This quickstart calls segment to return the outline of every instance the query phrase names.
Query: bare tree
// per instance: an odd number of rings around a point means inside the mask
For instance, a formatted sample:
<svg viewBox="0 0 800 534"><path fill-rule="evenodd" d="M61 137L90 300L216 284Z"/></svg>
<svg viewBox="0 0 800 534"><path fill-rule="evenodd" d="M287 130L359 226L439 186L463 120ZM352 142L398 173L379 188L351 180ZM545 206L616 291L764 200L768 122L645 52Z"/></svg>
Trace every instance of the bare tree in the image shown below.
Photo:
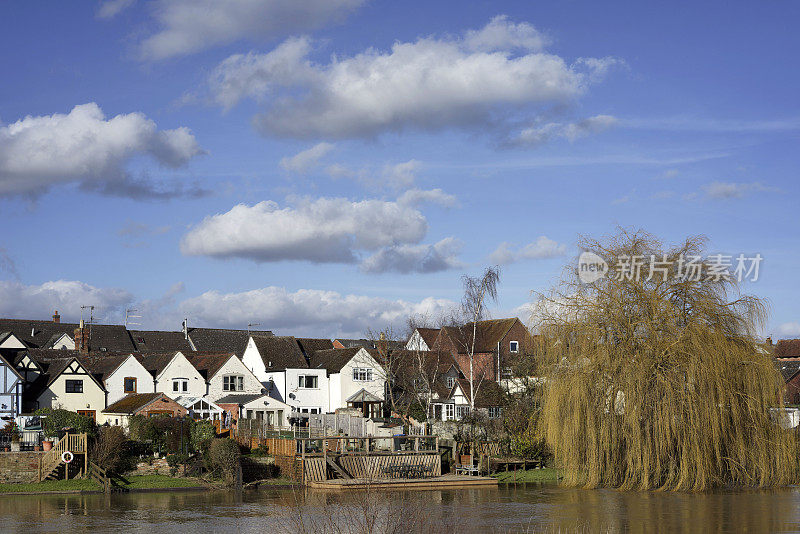
<svg viewBox="0 0 800 534"><path fill-rule="evenodd" d="M467 332L467 339L462 338L461 343L465 344L469 361L470 409L474 412L475 402L475 396L480 386L480 382L476 385L475 366L474 361L477 332L477 323L486 317L487 302L497 300L497 287L500 277L499 267L488 267L481 277L472 277L465 274L462 278L464 289L464 294L461 305L461 311L464 317L470 320L471 324L465 325L472 332ZM483 372L478 380L484 380ZM462 334L464 329L462 326Z"/></svg>

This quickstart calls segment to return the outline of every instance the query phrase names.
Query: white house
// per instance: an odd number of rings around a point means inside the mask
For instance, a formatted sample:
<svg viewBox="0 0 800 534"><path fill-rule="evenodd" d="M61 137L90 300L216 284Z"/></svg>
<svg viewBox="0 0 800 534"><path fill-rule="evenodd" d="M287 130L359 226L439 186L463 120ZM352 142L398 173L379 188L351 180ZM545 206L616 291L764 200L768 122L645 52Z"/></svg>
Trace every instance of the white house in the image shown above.
<svg viewBox="0 0 800 534"><path fill-rule="evenodd" d="M427 328L416 328L410 337L405 347L407 350L418 351L430 351L434 350L435 341L439 335L440 331L439 329Z"/></svg>
<svg viewBox="0 0 800 534"><path fill-rule="evenodd" d="M187 353L186 357L199 373L204 376L207 384L205 396L213 401L232 393L245 394L262 394L265 388L258 379L234 353L219 354Z"/></svg>
<svg viewBox="0 0 800 534"><path fill-rule="evenodd" d="M185 396L204 397L207 393L207 387L206 380L182 352L178 351L174 353L150 355L136 355L140 362L150 373L154 380L154 391L164 393L169 396L174 397L181 395Z"/></svg>
<svg viewBox="0 0 800 534"><path fill-rule="evenodd" d="M219 399L218 402L222 407L228 408L234 405L238 406L238 421L247 420L259 421L266 425L285 428L290 426L289 417L293 409L293 407L266 394L232 394Z"/></svg>
<svg viewBox="0 0 800 534"><path fill-rule="evenodd" d="M128 395L139 393L155 393L153 378L149 371L143 366L137 358L130 354L119 356L81 357L80 360L84 367L91 372L101 381L107 392L107 405L111 405Z"/></svg>
<svg viewBox="0 0 800 534"><path fill-rule="evenodd" d="M22 413L22 394L24 381L23 377L14 367L14 366L0 354L0 419L7 421L13 420Z"/></svg>
<svg viewBox="0 0 800 534"><path fill-rule="evenodd" d="M328 375L329 387L329 411L353 406L352 402L348 404L348 399L359 397L361 400L355 401L362 405L364 399L369 399L369 402L383 401L386 387L386 372L370 351L362 347L316 351L312 357L311 366L317 369L324 369ZM360 397L354 395L363 390L368 394ZM381 416L374 411L364 416Z"/></svg>
<svg viewBox="0 0 800 534"><path fill-rule="evenodd" d="M326 413L330 410L329 387L326 370L310 368L306 359L294 337L286 336L250 336L242 361L264 385L268 394L285 403L301 413Z"/></svg>
<svg viewBox="0 0 800 534"><path fill-rule="evenodd" d="M47 407L57 409L64 409L97 419L98 414L106 407L106 392L101 382L97 380L93 373L86 369L76 357L61 359L56 359L45 362L38 362L46 365L47 382L42 385L42 390L36 395L37 407L42 408Z"/></svg>

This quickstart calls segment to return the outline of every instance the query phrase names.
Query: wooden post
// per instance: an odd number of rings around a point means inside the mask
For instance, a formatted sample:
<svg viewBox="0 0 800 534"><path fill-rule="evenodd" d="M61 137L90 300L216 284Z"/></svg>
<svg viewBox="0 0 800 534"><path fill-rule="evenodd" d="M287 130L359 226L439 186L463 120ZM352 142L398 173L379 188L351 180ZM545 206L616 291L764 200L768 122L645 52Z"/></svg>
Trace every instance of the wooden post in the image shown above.
<svg viewBox="0 0 800 534"><path fill-rule="evenodd" d="M327 480L327 456L328 442L327 440L323 440L322 445L323 443L323 471L324 479Z"/></svg>
<svg viewBox="0 0 800 534"><path fill-rule="evenodd" d="M301 481L305 486L305 456L306 444L305 440L301 438Z"/></svg>

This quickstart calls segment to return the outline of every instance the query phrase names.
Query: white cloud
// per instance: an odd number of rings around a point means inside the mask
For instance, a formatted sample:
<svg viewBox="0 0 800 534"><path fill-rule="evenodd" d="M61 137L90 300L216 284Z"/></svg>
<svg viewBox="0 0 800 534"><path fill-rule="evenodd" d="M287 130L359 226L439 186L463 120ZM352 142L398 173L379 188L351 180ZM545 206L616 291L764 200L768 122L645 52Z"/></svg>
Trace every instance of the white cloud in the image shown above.
<svg viewBox="0 0 800 534"><path fill-rule="evenodd" d="M777 335L780 336L791 337L800 336L800 322L788 322L780 324L777 329Z"/></svg>
<svg viewBox="0 0 800 534"><path fill-rule="evenodd" d="M40 285L26 285L16 281L0 281L0 316L19 318L48 318L55 310L59 310L65 321L76 321L80 313L80 305L95 305L94 316L100 318L106 323L110 317L118 318L120 312L127 305L133 302L133 296L127 291L117 288L98 288L80 281L58 280L46 282Z"/></svg>
<svg viewBox="0 0 800 534"><path fill-rule="evenodd" d="M503 242L498 247L490 256L490 260L498 265L508 264L527 259L542 259L558 257L565 255L566 251L566 245L558 243L544 236L539 236L536 241L517 249L510 242Z"/></svg>
<svg viewBox="0 0 800 534"><path fill-rule="evenodd" d="M419 243L426 234L428 226L425 217L417 209L395 202L375 200L352 201L341 198L321 198L316 200L298 199L294 206L281 208L276 202L266 201L250 206L241 203L225 213L208 217L189 231L181 241L181 251L187 255L202 255L222 258L233 257L246 258L261 262L288 260L304 260L319 263L352 263L357 261L359 251L374 251L383 247Z"/></svg>
<svg viewBox="0 0 800 534"><path fill-rule="evenodd" d="M583 137L606 130L618 122L615 117L607 115L597 115L572 123L559 123L553 122L524 129L508 141L507 145L514 146L535 147L556 139L566 139L571 142Z"/></svg>
<svg viewBox="0 0 800 534"><path fill-rule="evenodd" d="M408 161L399 163L386 163L380 170L368 165L354 169L338 163L328 166L325 171L333 178L337 179L344 178L353 180L372 190L383 190L388 189L394 191L404 190L412 187L422 166L420 161L412 159Z"/></svg>
<svg viewBox="0 0 800 534"><path fill-rule="evenodd" d="M454 207L458 206L458 201L455 196L444 192L442 189L438 188L430 190L425 190L414 188L406 191L398 198L397 202L402 205L415 206L425 203L431 203L440 205L444 207Z"/></svg>
<svg viewBox="0 0 800 534"><path fill-rule="evenodd" d="M107 19L112 18L135 3L135 0L106 0L101 3L97 13L97 17Z"/></svg>
<svg viewBox="0 0 800 534"><path fill-rule="evenodd" d="M413 315L438 316L455 306L453 301L429 298L416 302L404 301L310 289L302 289L292 292L280 287L272 286L239 293L225 293L211 291L184 301L180 306L182 313L190 318L190 323L221 327L241 328L251 322L258 322L274 331L319 337L362 337L368 331L393 326L396 331L402 331L408 317Z"/></svg>
<svg viewBox="0 0 800 534"><path fill-rule="evenodd" d="M332 143L321 142L308 149L302 151L291 157L281 158L280 165L283 169L300 174L304 174L308 172L319 165L320 160L331 151L334 147Z"/></svg>
<svg viewBox="0 0 800 534"><path fill-rule="evenodd" d="M267 110L253 119L256 127L265 133L298 138L325 138L370 137L384 132L408 129L437 130L452 128L482 128L506 121L508 110L535 112L537 106L564 104L583 94L591 81L620 61L611 58L578 60L570 66L559 56L539 51L544 42L536 31L527 24L513 24L503 17L494 19L481 30L466 33L463 37L421 38L414 42L396 42L388 52L370 49L353 56L332 56L328 64L316 63L309 59L311 44L308 38L292 38L266 54L231 55L217 67L209 80L213 98L224 107L229 108L245 97L264 101Z"/></svg>
<svg viewBox="0 0 800 534"><path fill-rule="evenodd" d="M365 0L156 0L153 6L153 15L161 28L158 32L144 40L140 46L140 56L146 60L159 60L193 53L216 46L231 43L242 39L267 40L309 31L339 20L363 4Z"/></svg>
<svg viewBox="0 0 800 534"><path fill-rule="evenodd" d="M361 271L368 273L380 273L393 272L406 274L411 273L430 273L463 267L463 263L458 260L457 256L463 247L463 243L451 236L431 245L400 245L385 248L365 259L361 265Z"/></svg>
<svg viewBox="0 0 800 534"><path fill-rule="evenodd" d="M707 196L713 199L722 199L741 198L748 194L756 192L773 192L778 189L766 186L759 182L744 183L715 181L703 187Z"/></svg>
<svg viewBox="0 0 800 534"><path fill-rule="evenodd" d="M144 180L132 178L124 167L135 156L148 155L164 167L179 168L202 151L192 133L184 127L171 130L159 130L154 122L140 113L121 114L107 120L97 103L75 106L68 114L56 114L44 116L29 116L7 125L0 125L0 195L19 194L36 195L57 184L78 182L89 188L112 194L137 197L180 194L183 190L159 191Z"/></svg>

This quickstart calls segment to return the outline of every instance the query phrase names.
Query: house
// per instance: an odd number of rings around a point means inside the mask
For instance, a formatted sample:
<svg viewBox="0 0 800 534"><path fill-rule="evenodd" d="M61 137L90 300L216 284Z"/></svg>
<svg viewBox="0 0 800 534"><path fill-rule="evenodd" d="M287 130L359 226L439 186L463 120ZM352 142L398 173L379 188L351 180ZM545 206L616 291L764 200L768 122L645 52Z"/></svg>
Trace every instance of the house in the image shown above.
<svg viewBox="0 0 800 534"><path fill-rule="evenodd" d="M800 339L788 339L784 340L779 340L774 347L774 356L779 359L788 358L800 358Z"/></svg>
<svg viewBox="0 0 800 534"><path fill-rule="evenodd" d="M0 319L0 332L11 332L26 348L61 349L70 350L77 349L87 352L133 352L135 348L127 329L122 325L107 325L80 323L61 323L59 313L55 312L51 321L20 319Z"/></svg>
<svg viewBox="0 0 800 534"><path fill-rule="evenodd" d="M352 348L323 350L315 352L310 362L310 367L316 369L324 369L329 383L328 389L329 397L328 404L330 412L343 408L354 407L357 403L359 408L369 408L363 412L365 417L381 417L387 379L386 372L380 363L376 359L377 353L358 346Z"/></svg>
<svg viewBox="0 0 800 534"><path fill-rule="evenodd" d="M110 405L102 411L101 420L110 424L127 428L130 418L135 415L142 415L148 417L160 415L167 415L173 417L183 417L187 415L187 409L163 393L139 393L129 395Z"/></svg>
<svg viewBox="0 0 800 534"><path fill-rule="evenodd" d="M166 394L175 397L179 395L199 397L204 397L207 393L207 385L205 379L189 360L180 350L174 353L152 354L134 354L142 365L151 375L154 381L154 391Z"/></svg>
<svg viewBox="0 0 800 534"><path fill-rule="evenodd" d="M0 354L0 418L4 421L14 421L22 412L22 399L24 379L22 375L17 371L12 362L10 362Z"/></svg>
<svg viewBox="0 0 800 534"><path fill-rule="evenodd" d="M439 396L431 401L429 418L445 421L460 420L471 412L471 397L469 380L459 378L446 396ZM505 392L497 382L486 380L480 384L475 395L475 410L481 412L489 418L492 419L501 417L503 407L505 403Z"/></svg>
<svg viewBox="0 0 800 534"><path fill-rule="evenodd" d="M533 357L534 338L518 318L488 320L452 327L442 327L434 345L436 349L450 351L465 376L470 377L470 351L473 355L472 366L475 378L485 377L498 382L513 378L513 368L522 358Z"/></svg>
<svg viewBox="0 0 800 534"><path fill-rule="evenodd" d="M191 328L185 327L186 336L191 345L192 350L196 351L213 352L221 353L226 352L231 352L237 355L241 359L248 344L249 339L251 335L255 336L268 337L274 334L270 331L200 328Z"/></svg>
<svg viewBox="0 0 800 534"><path fill-rule="evenodd" d="M242 360L245 365L264 385L268 394L292 407L302 413L325 413L329 411L329 398L327 374L325 370L311 368L295 337L288 336L251 336Z"/></svg>
<svg viewBox="0 0 800 534"><path fill-rule="evenodd" d="M431 351L436 350L436 341L440 333L440 329L428 328L419 328L415 329L404 347L408 350L417 351Z"/></svg>
<svg viewBox="0 0 800 534"><path fill-rule="evenodd" d="M450 353L444 351L404 350L392 351L389 355L390 361L385 364L391 368L392 395L399 403L407 405L418 403L425 405L429 404L432 399L448 396L457 379L464 377Z"/></svg>
<svg viewBox="0 0 800 534"><path fill-rule="evenodd" d="M103 385L90 370L85 367L75 355L67 358L55 359L42 359L38 361L44 372L25 393L33 400L32 405L33 409L44 408L63 409L76 412L97 420L97 416L106 406L106 391Z"/></svg>
<svg viewBox="0 0 800 534"><path fill-rule="evenodd" d="M218 405L230 413L234 420L246 419L261 422L265 425L284 428L291 426L289 420L293 407L264 393L265 394L231 394L221 398L217 401Z"/></svg>
<svg viewBox="0 0 800 534"><path fill-rule="evenodd" d="M205 396L214 401L224 396L232 393L245 394L260 394L264 391L264 387L256 377L234 353L226 353L220 354L197 352L187 352L185 355L188 360L206 381L206 391Z"/></svg>
<svg viewBox="0 0 800 534"><path fill-rule="evenodd" d="M205 398L189 396L177 396L173 400L188 410L187 415L195 420L200 419L221 420L225 410L217 404Z"/></svg>
<svg viewBox="0 0 800 534"><path fill-rule="evenodd" d="M102 383L107 393L107 404L110 405L131 394L144 393L155 393L153 377L133 354L114 355L103 356L79 356L78 358L82 365Z"/></svg>

